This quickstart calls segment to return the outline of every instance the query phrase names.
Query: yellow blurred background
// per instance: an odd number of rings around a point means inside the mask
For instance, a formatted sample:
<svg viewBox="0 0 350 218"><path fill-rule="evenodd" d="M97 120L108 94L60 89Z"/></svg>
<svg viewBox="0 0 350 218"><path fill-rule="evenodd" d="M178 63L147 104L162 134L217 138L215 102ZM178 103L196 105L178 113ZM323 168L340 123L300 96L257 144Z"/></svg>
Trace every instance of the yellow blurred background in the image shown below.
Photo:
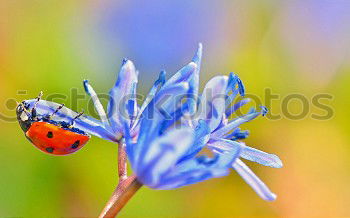
<svg viewBox="0 0 350 218"><path fill-rule="evenodd" d="M0 179L0 217L96 217L110 196L117 182L117 145L95 137L80 151L70 156L56 157L47 155L35 149L25 138L14 117L15 100L34 98L41 89L45 95L59 93L69 97L57 101L78 110L85 109L88 97L76 104L72 101L71 90L76 87L79 95L83 95L82 80L88 78L99 93L106 93L113 84L123 57L131 58L140 72L140 84L139 93L145 94L162 69L167 70L169 76L188 62L194 53L199 41L204 45L201 79L201 88L212 75L236 72L245 83L248 94L256 94L264 101L266 87L280 96L269 108L272 114L282 115L280 119L260 118L242 127L251 131L251 136L245 141L248 145L279 155L284 163L283 169L273 169L249 163L254 170L278 196L276 202L266 202L260 199L242 179L234 172L229 176L170 191L156 191L143 187L123 210L121 217L350 217L350 185L349 101L347 95L350 91L350 0L291 0L287 1L269 0L168 1L60 0L4 0L0 7ZM302 118L289 119L282 108L284 98L292 94L301 94L309 100L310 108ZM319 94L326 94L334 98L321 101L333 111L328 119L314 119L312 115L323 115L328 112L312 105L312 98ZM288 112L292 114L302 113L306 106L294 99L287 105Z"/></svg>

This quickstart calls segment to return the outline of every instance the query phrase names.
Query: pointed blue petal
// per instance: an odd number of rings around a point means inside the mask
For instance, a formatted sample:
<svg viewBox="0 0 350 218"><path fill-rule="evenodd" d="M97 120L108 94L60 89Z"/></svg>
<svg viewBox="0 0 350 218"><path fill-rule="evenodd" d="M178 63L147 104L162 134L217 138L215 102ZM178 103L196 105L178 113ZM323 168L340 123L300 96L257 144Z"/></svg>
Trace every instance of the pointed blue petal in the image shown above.
<svg viewBox="0 0 350 218"><path fill-rule="evenodd" d="M203 91L200 101L198 109L198 120L201 119L206 121L212 131L216 129L220 125L225 109L226 89L228 80L228 76L216 76L209 81L206 85Z"/></svg>
<svg viewBox="0 0 350 218"><path fill-rule="evenodd" d="M245 99L243 99L235 104L231 107L227 108L225 113L227 117L231 116L233 113L243 106L251 101L251 99L247 98Z"/></svg>
<svg viewBox="0 0 350 218"><path fill-rule="evenodd" d="M182 82L189 82L193 77L194 73L196 70L198 66L194 62L190 62L189 64L185 66L176 73L167 81L165 83L163 87L167 87L167 86Z"/></svg>
<svg viewBox="0 0 350 218"><path fill-rule="evenodd" d="M268 108L264 106L260 106L261 107L261 111L263 117L264 116L268 113Z"/></svg>
<svg viewBox="0 0 350 218"><path fill-rule="evenodd" d="M127 101L127 103L126 105L129 117L130 120L133 121L135 120L139 109L137 102L136 96L137 88L137 83L133 83L131 89L130 97Z"/></svg>
<svg viewBox="0 0 350 218"><path fill-rule="evenodd" d="M138 74L135 68L133 63L129 60L125 60L122 65L116 82L114 87L110 90L109 94L110 96L110 100L108 104L108 116L112 126L115 130L119 132L123 131L123 120L130 124L130 120L127 108L126 107L125 102L128 102L128 100L135 97L136 87L138 80Z"/></svg>
<svg viewBox="0 0 350 218"><path fill-rule="evenodd" d="M229 83L228 83L229 85L227 91L227 92L231 90L233 91L234 90L236 85L238 86L238 90L241 96L245 96L245 88L243 83L239 77L235 74L231 72L229 78Z"/></svg>
<svg viewBox="0 0 350 218"><path fill-rule="evenodd" d="M135 127L139 122L140 117L145 109L154 97L155 95L158 91L163 85L165 82L165 77L166 73L165 71L161 71L158 78L155 82L151 89L150 90L141 107L137 116L136 121L134 124Z"/></svg>
<svg viewBox="0 0 350 218"><path fill-rule="evenodd" d="M186 173L177 175L176 177L173 177L165 180L157 186L153 187L155 189L164 190L168 190L178 188L189 185L204 181L209 179L223 177L228 175L229 173L229 169L227 168L210 168L206 169L202 169L190 171Z"/></svg>
<svg viewBox="0 0 350 218"><path fill-rule="evenodd" d="M228 93L230 91L234 92L236 89L238 93L238 89L235 88L237 84L237 77L232 71L229 76L227 88L226 93Z"/></svg>
<svg viewBox="0 0 350 218"><path fill-rule="evenodd" d="M202 43L199 43L198 46L196 53L192 59L192 62L196 63L199 68L201 64L202 55L203 51L203 47Z"/></svg>
<svg viewBox="0 0 350 218"><path fill-rule="evenodd" d="M244 147L244 143L230 140L221 138L211 138L211 140L207 143L209 149L220 152L228 152L232 150L233 149L237 149L243 147Z"/></svg>
<svg viewBox="0 0 350 218"><path fill-rule="evenodd" d="M84 80L83 82L84 88L86 92L91 98L94 104L94 106L104 126L109 126L109 124L106 113L96 93L92 87L89 83L88 80Z"/></svg>
<svg viewBox="0 0 350 218"><path fill-rule="evenodd" d="M238 89L241 96L245 96L245 88L242 81L241 80L237 75L237 79Z"/></svg>
<svg viewBox="0 0 350 218"><path fill-rule="evenodd" d="M215 131L212 135L214 137L221 137L234 129L238 127L242 124L246 122L248 122L255 118L261 114L260 112L253 112L247 114L232 121L225 126Z"/></svg>
<svg viewBox="0 0 350 218"><path fill-rule="evenodd" d="M245 146L243 150L242 149L241 157L248 160L256 162L263 165L275 168L280 168L283 166L282 162L278 156L276 155L267 153L248 146Z"/></svg>
<svg viewBox="0 0 350 218"><path fill-rule="evenodd" d="M191 114L195 113L197 105L197 102L199 87L200 70L202 55L202 45L203 44L199 43L197 51L195 55L192 59L192 63L193 61L197 66L192 79L189 83L190 85L190 89L189 94L192 99L193 100L189 101L189 113Z"/></svg>
<svg viewBox="0 0 350 218"><path fill-rule="evenodd" d="M143 111L149 103L153 98L158 90L162 87L165 82L165 77L166 73L165 71L161 71L158 78L155 82L148 94L143 103L140 110L140 113L144 112Z"/></svg>
<svg viewBox="0 0 350 218"><path fill-rule="evenodd" d="M281 161L278 156L261 151L248 146L244 145L244 143L220 138L216 139L217 138L213 138L208 144L209 148L214 150L221 151L221 152L230 150L234 148L235 150L238 146L243 148L241 152L241 157L248 160L253 161L266 166L277 168L281 168L283 165Z"/></svg>
<svg viewBox="0 0 350 218"><path fill-rule="evenodd" d="M268 187L254 174L248 166L244 164L241 160L237 159L232 165L233 167L237 172L253 189L261 198L268 201L272 201L276 199L276 195L270 191Z"/></svg>

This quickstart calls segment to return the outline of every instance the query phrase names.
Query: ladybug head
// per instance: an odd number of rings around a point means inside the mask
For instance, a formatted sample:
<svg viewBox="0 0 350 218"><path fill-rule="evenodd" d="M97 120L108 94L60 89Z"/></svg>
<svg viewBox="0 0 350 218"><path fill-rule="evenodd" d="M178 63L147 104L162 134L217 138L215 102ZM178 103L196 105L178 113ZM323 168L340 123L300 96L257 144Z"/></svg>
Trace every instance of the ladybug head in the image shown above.
<svg viewBox="0 0 350 218"><path fill-rule="evenodd" d="M32 112L33 111L29 112L29 105L24 101L21 103L17 105L16 111L17 119L23 131L25 132L29 129L31 125L33 120Z"/></svg>
<svg viewBox="0 0 350 218"><path fill-rule="evenodd" d="M37 116L36 107L37 104L40 100L43 94L43 93L41 90L40 92L37 98L36 97L36 101L30 110L29 106L30 108L30 104L28 102L24 101L18 105L16 109L17 119L21 127L24 132L27 132L31 125L33 121L37 120Z"/></svg>

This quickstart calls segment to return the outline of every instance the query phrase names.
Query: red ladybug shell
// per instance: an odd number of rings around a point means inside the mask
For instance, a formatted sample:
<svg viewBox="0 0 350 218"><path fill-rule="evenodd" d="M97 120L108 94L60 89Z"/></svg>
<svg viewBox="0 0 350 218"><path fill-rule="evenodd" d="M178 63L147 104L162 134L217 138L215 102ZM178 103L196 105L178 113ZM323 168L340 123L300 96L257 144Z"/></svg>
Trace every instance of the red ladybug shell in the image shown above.
<svg viewBox="0 0 350 218"><path fill-rule="evenodd" d="M26 136L37 148L46 153L57 155L66 155L75 152L83 147L87 143L91 136L82 134L68 130L47 122L42 122L38 121L32 123L32 124L26 133L25 132Z"/></svg>

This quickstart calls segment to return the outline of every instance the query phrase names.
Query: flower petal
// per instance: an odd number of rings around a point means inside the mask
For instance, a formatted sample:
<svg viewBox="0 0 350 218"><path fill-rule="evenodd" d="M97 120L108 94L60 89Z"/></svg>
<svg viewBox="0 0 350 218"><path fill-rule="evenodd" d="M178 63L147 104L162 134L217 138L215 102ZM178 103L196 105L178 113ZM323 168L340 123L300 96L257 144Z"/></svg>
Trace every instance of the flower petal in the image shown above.
<svg viewBox="0 0 350 218"><path fill-rule="evenodd" d="M194 72L192 80L188 83L190 83L190 88L189 92L190 98L192 98L189 102L189 112L190 114L194 114L197 109L195 108L197 107L199 84L200 70L202 55L202 44L200 43L199 42L197 51L195 55L192 59L192 63L193 61L197 66L195 71Z"/></svg>
<svg viewBox="0 0 350 218"><path fill-rule="evenodd" d="M154 188L159 189L172 189L200 182L208 179L220 177L228 175L229 169L234 161L238 158L240 153L241 147L237 147L228 152L217 154L212 158L201 156L194 159L189 159L177 165L174 169L164 176L160 185Z"/></svg>
<svg viewBox="0 0 350 218"><path fill-rule="evenodd" d="M137 102L136 96L137 88L137 83L133 83L131 88L130 97L131 98L128 98L126 105L128 114L131 121L134 121L136 118L139 111L138 112L139 108Z"/></svg>
<svg viewBox="0 0 350 218"><path fill-rule="evenodd" d="M156 139L149 145L147 145L147 148L143 154L139 157L137 165L134 170L139 180L144 184L150 187L156 187L159 183L164 173L165 173L171 169L188 149L192 145L193 141L194 134L192 129L188 128L184 128L182 129L176 129L163 135Z"/></svg>
<svg viewBox="0 0 350 218"><path fill-rule="evenodd" d="M219 152L227 152L233 150L231 149L235 149L246 146L243 144L245 143L230 140L221 138L211 138L211 139L207 144L209 149Z"/></svg>
<svg viewBox="0 0 350 218"><path fill-rule="evenodd" d="M239 77L237 76L238 89L241 96L245 96L245 88L243 83Z"/></svg>
<svg viewBox="0 0 350 218"><path fill-rule="evenodd" d="M209 81L206 85L203 91L198 108L199 112L197 119L201 119L206 121L212 131L216 129L220 125L225 108L226 90L228 80L228 76L216 76Z"/></svg>
<svg viewBox="0 0 350 218"><path fill-rule="evenodd" d="M175 177L165 179L157 186L153 187L154 189L165 190L173 189L193 184L204 181L205 180L226 176L230 173L228 168L209 168L207 169L200 169L191 171L181 174L180 174Z"/></svg>
<svg viewBox="0 0 350 218"><path fill-rule="evenodd" d="M210 129L206 122L202 120L200 120L195 130L195 139L193 144L191 147L187 152L179 161L180 162L189 159L193 157L205 146L208 141L210 137Z"/></svg>
<svg viewBox="0 0 350 218"><path fill-rule="evenodd" d="M246 122L248 122L255 118L261 114L261 112L256 112L254 111L240 117L232 121L225 126L215 131L212 135L214 137L221 137L234 129L238 127L242 124Z"/></svg>
<svg viewBox="0 0 350 218"><path fill-rule="evenodd" d="M88 79L83 81L84 88L86 92L91 98L94 104L94 106L104 126L109 126L109 124L106 113L95 91L89 83Z"/></svg>
<svg viewBox="0 0 350 218"><path fill-rule="evenodd" d="M141 107L135 120L135 122L133 126L133 129L138 123L139 125L140 117L145 109L154 97L158 91L163 85L165 82L165 77L166 73L165 71L161 71L158 78L154 83L154 84L150 90Z"/></svg>
<svg viewBox="0 0 350 218"><path fill-rule="evenodd" d="M247 98L245 99L243 99L232 106L233 107L228 107L225 112L226 116L229 117L231 115L240 108L251 101L251 99Z"/></svg>
<svg viewBox="0 0 350 218"><path fill-rule="evenodd" d="M195 72L197 68L198 67L196 63L192 62L189 63L189 64L185 66L176 73L164 84L163 88L169 86L169 85L173 85L182 82L188 82L192 79Z"/></svg>
<svg viewBox="0 0 350 218"><path fill-rule="evenodd" d="M180 96L186 94L188 90L188 83L182 81L182 83L171 85L165 88L163 87L156 95L148 105L145 109L140 119L140 127L138 139L138 146L134 148L136 158L139 158L147 148L149 143L154 140L154 138L158 137L161 131L164 122L168 122L169 120L176 119L176 117L172 117L172 115L177 108L175 107L181 99L174 97L175 94Z"/></svg>
<svg viewBox="0 0 350 218"><path fill-rule="evenodd" d="M135 97L136 87L138 80L138 74L133 63L129 60L124 60L122 65L116 82L114 87L109 91L110 99L107 109L109 119L114 130L119 132L123 131L123 125L122 127L123 120L130 124L130 119L128 111L125 102L127 102Z"/></svg>
<svg viewBox="0 0 350 218"><path fill-rule="evenodd" d="M144 101L140 109L140 115L146 107L153 98L158 90L162 87L166 80L165 77L166 73L165 71L161 71L158 78L154 83L152 87Z"/></svg>
<svg viewBox="0 0 350 218"><path fill-rule="evenodd" d="M242 151L241 156L243 158L252 161L256 162L263 165L275 168L280 168L283 166L282 162L278 156L276 155L267 153L251 147L247 146L245 146Z"/></svg>
<svg viewBox="0 0 350 218"><path fill-rule="evenodd" d="M268 201L272 201L276 199L276 195L270 191L268 187L254 174L248 166L244 164L241 160L237 159L232 165L232 166L237 172L253 189L261 198Z"/></svg>
<svg viewBox="0 0 350 218"><path fill-rule="evenodd" d="M129 162L130 160L131 166L133 169L136 165L137 167L136 159L137 161L136 157L135 148L137 148L137 144L133 142L131 134L130 128L126 122L124 122L124 135L126 147L126 151Z"/></svg>
<svg viewBox="0 0 350 218"><path fill-rule="evenodd" d="M241 147L243 148L241 153L241 157L248 160L267 166L275 168L281 168L283 165L281 161L278 156L264 152L254 148L247 146L242 142L240 142L219 138L212 138L210 142L208 143L208 147L213 150L215 150L219 152L223 152L233 149L231 148Z"/></svg>

